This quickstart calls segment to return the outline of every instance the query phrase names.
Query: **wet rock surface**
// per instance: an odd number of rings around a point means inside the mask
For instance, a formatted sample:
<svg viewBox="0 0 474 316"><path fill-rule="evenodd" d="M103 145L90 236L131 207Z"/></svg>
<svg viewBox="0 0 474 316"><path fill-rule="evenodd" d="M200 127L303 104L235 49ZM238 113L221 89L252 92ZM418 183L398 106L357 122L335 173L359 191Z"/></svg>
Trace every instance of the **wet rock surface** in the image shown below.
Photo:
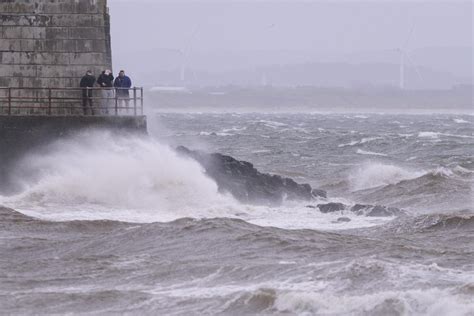
<svg viewBox="0 0 474 316"><path fill-rule="evenodd" d="M379 217L386 217L406 215L406 212L400 209L392 207L388 207L379 205L374 205L356 204L351 207L342 203L328 203L326 204L319 204L315 207L310 205L306 207L311 208L318 209L322 213L332 213L342 211L348 211L360 216Z"/></svg>
<svg viewBox="0 0 474 316"><path fill-rule="evenodd" d="M340 223L350 222L351 220L350 218L346 217L341 217L337 219L337 222Z"/></svg>
<svg viewBox="0 0 474 316"><path fill-rule="evenodd" d="M330 213L344 210L346 207L344 204L340 203L329 203L327 204L320 204L317 206L322 213Z"/></svg>
<svg viewBox="0 0 474 316"><path fill-rule="evenodd" d="M194 159L203 166L207 175L217 183L220 192L227 192L231 194L239 201L245 203L265 205L279 205L285 200L314 201L315 198L327 198L327 194L324 190L314 189L308 184L300 184L289 178L259 172L251 163L244 161L240 161L230 156L215 153L211 154L200 151L195 151L182 146L176 149L179 154ZM356 204L352 206L334 202L330 203L313 205L306 205L307 208L318 210L322 213L344 212L353 213L360 216L381 217L399 216L405 214L404 211L396 208L377 205ZM350 218L341 217L339 222L346 222Z"/></svg>
<svg viewBox="0 0 474 316"><path fill-rule="evenodd" d="M363 215L371 217L384 217L397 216L404 215L405 211L393 207L389 207L378 205L372 206L374 205L367 205L357 204L352 207L351 207L350 211L358 215Z"/></svg>
<svg viewBox="0 0 474 316"><path fill-rule="evenodd" d="M218 153L210 154L199 151L194 151L182 146L177 148L177 152L183 155L191 158L197 161L204 167L206 174L216 182L221 192L229 192L238 200L245 203L275 205L281 204L284 199L291 200L295 200L310 201L316 197L326 197L326 191L314 189L308 184L300 184L289 178L259 172L251 163L244 161L240 161L230 156L223 155Z"/></svg>

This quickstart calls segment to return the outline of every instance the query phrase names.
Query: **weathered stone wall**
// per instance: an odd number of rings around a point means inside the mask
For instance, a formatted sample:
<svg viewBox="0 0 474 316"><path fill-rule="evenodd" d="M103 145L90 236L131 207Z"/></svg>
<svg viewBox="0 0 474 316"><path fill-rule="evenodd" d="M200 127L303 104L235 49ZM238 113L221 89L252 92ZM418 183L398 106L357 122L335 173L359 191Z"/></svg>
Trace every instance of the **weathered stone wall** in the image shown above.
<svg viewBox="0 0 474 316"><path fill-rule="evenodd" d="M107 5L107 0L0 0L0 87L77 87L86 70L91 69L97 76L103 69L112 69L110 30L110 21Z"/></svg>

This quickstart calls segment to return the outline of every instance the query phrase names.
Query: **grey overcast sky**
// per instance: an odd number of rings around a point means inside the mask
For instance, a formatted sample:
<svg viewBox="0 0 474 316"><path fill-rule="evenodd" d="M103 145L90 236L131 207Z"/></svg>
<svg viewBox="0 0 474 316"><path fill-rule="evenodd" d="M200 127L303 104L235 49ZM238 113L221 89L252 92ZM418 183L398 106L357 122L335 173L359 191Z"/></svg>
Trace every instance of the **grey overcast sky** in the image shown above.
<svg viewBox="0 0 474 316"><path fill-rule="evenodd" d="M459 49L472 53L463 60L448 53L444 56L446 65L439 65L443 69L454 69L462 72L464 63L466 69L462 75L472 73L473 15L473 1L297 1L219 1L177 0L171 1L149 0L108 0L112 19L112 38L115 66L119 67L140 68L136 59L158 70L175 68L182 49L186 51L189 67L199 68L232 66L233 68L257 66L266 62L284 64L296 62L318 62L342 59L366 52L375 52L395 61L395 55L390 53L393 49L402 47L409 37L406 49L413 52L422 50L428 55L433 48L433 54L440 54L440 48ZM416 55L421 64L431 56ZM438 57L432 63L443 63ZM414 32L410 38L409 33L414 25Z"/></svg>
<svg viewBox="0 0 474 316"><path fill-rule="evenodd" d="M332 50L352 51L362 49L392 48L402 43L406 38L413 23L416 25L414 41L410 44L412 48L428 46L472 46L472 2L398 1L365 2L355 1L337 1L333 2L309 1L221 1L217 2L203 1L140 1L110 0L110 5L117 48L127 49L127 43L137 46L180 48L193 31L198 28L196 39L193 44L195 49L204 51L213 50L294 49L313 50L321 48ZM141 35L146 35L148 40L144 43ZM122 36L126 37L127 41L122 41Z"/></svg>

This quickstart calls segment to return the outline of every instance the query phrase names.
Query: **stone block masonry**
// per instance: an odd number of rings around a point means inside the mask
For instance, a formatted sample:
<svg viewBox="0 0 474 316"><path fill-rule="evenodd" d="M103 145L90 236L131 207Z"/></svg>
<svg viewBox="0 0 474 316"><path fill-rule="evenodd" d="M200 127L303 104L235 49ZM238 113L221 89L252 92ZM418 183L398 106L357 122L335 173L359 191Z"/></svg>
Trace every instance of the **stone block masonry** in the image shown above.
<svg viewBox="0 0 474 316"><path fill-rule="evenodd" d="M110 20L106 0L0 0L0 87L27 87L42 88L53 87L66 88L77 87L81 78L88 69L92 70L97 77L103 69L112 69L110 29Z"/></svg>

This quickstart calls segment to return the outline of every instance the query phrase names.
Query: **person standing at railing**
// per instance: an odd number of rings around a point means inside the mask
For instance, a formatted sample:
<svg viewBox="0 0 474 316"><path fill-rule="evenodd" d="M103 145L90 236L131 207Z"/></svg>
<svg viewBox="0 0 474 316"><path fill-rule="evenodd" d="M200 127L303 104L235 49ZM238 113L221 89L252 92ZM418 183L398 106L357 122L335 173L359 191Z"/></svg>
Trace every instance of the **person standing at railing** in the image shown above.
<svg viewBox="0 0 474 316"><path fill-rule="evenodd" d="M125 71L121 70L116 78L114 82L114 86L116 89L116 95L118 99L120 109L125 107L128 114L129 106L129 99L130 101L129 90L132 86L132 82L129 77L125 75Z"/></svg>
<svg viewBox="0 0 474 316"><path fill-rule="evenodd" d="M108 70L103 71L101 75L99 77L97 81L97 82L102 89L101 91L102 103L101 101L102 114L109 114L109 109L112 105L112 101L114 97L113 90L114 77L112 73L112 71L107 69Z"/></svg>
<svg viewBox="0 0 474 316"><path fill-rule="evenodd" d="M91 110L91 115L95 115L93 107L92 94L92 87L93 89L95 82L96 84L96 78L93 76L92 71L88 70L85 75L86 76L83 76L80 82L80 87L83 88L82 91L84 115L87 115L87 105L88 103Z"/></svg>

